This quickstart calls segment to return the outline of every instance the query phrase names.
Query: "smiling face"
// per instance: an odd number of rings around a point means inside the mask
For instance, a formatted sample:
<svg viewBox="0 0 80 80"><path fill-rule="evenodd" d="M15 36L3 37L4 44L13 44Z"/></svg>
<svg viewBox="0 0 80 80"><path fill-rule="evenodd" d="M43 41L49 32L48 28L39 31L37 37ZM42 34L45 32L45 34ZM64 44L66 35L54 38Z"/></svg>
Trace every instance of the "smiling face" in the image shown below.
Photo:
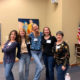
<svg viewBox="0 0 80 80"><path fill-rule="evenodd" d="M10 36L10 40L16 40L16 34L13 30L13 32L11 32Z"/></svg>
<svg viewBox="0 0 80 80"><path fill-rule="evenodd" d="M32 26L34 32L39 32L39 29L37 24L33 24L33 28Z"/></svg>
<svg viewBox="0 0 80 80"><path fill-rule="evenodd" d="M45 27L43 30L44 35L47 35L45 36L50 35L50 31L48 27Z"/></svg>
<svg viewBox="0 0 80 80"><path fill-rule="evenodd" d="M57 41L62 41L63 40L63 36L61 34L57 34L56 37Z"/></svg>
<svg viewBox="0 0 80 80"><path fill-rule="evenodd" d="M24 29L21 29L19 32L20 36L23 37L27 34L26 33Z"/></svg>

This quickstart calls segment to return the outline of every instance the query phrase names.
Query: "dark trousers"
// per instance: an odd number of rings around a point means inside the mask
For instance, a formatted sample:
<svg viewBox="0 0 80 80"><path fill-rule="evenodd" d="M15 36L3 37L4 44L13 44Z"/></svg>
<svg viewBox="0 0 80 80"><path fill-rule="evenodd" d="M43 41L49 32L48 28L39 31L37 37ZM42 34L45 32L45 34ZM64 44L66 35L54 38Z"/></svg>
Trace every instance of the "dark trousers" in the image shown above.
<svg viewBox="0 0 80 80"><path fill-rule="evenodd" d="M49 56L43 55L43 58L46 70L46 80L54 80L54 64L55 64L53 56Z"/></svg>
<svg viewBox="0 0 80 80"><path fill-rule="evenodd" d="M67 65L65 70L63 72L62 68L62 64L58 65L56 65L57 75L57 80L65 80L65 75L67 70L69 66Z"/></svg>

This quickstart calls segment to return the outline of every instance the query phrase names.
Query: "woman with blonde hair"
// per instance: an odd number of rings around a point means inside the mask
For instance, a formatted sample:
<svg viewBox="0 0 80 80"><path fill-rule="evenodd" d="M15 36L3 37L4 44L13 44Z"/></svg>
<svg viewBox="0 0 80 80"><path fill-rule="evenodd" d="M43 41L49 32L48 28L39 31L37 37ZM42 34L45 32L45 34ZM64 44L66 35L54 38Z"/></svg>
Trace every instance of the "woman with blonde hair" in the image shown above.
<svg viewBox="0 0 80 80"><path fill-rule="evenodd" d="M40 60L41 60L42 54L41 41L42 36L42 32L39 32L39 28L37 24L33 24L32 28L33 32L28 36L31 38L31 45L30 50L31 48L31 54L34 59L34 60L36 64L36 68L35 75L33 80L39 80L40 79L40 75L43 68L43 66Z"/></svg>
<svg viewBox="0 0 80 80"><path fill-rule="evenodd" d="M30 56L30 40L26 33L27 32L23 29L20 29L19 34L19 38L18 43L19 43L18 47L18 51L17 56L19 59L19 80L28 80L29 72ZM25 70L25 76L24 73L24 68Z"/></svg>

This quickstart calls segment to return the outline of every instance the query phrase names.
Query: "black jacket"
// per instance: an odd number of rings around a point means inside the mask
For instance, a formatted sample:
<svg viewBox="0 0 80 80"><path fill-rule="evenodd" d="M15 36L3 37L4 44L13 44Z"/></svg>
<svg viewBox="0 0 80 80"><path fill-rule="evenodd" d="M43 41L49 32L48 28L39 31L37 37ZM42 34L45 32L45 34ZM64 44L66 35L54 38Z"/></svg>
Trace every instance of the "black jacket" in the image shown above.
<svg viewBox="0 0 80 80"><path fill-rule="evenodd" d="M17 56L20 60L21 55L20 51L21 53L21 43L18 43L17 49L18 47ZM25 41L28 51L28 52L31 57L30 46L30 42Z"/></svg>

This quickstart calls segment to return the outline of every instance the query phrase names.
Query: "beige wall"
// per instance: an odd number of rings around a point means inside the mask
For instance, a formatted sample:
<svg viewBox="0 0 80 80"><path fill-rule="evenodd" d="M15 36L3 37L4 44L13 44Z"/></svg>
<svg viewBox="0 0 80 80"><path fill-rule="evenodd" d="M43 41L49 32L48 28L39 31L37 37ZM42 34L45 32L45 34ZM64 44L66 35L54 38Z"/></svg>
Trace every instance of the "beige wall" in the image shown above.
<svg viewBox="0 0 80 80"><path fill-rule="evenodd" d="M62 30L63 31L65 35L64 40L67 41L70 47L71 58L70 59L71 64L72 64L76 63L75 50L74 46L75 44L76 42L77 44L76 34L77 36L77 30L80 20L80 8L79 10L80 6L80 0L57 0L59 1L57 6L56 4L51 4L51 0L49 0L47 1L46 12L46 25L50 26L52 33L55 34L58 30Z"/></svg>
<svg viewBox="0 0 80 80"><path fill-rule="evenodd" d="M40 21L40 28L44 26L45 26L45 16L46 18L45 13L45 4L46 6L45 0L0 0L0 22L2 25L2 43L4 43L6 39L6 38L11 30L14 29L18 30L18 18L28 18L39 19Z"/></svg>
<svg viewBox="0 0 80 80"><path fill-rule="evenodd" d="M45 11L45 4L46 6L45 0L0 0L0 22L2 26L2 36L1 34L2 38L2 44L5 43L6 39L7 41L7 37L9 33L12 29L14 29L18 30L18 18L28 18L39 19L40 21L40 27L41 29L44 25L45 27L45 16L46 18ZM0 49L0 53L1 57L0 55L0 61L2 61L3 55L1 52L1 46Z"/></svg>
<svg viewBox="0 0 80 80"><path fill-rule="evenodd" d="M80 0L58 0L58 5L56 4L51 4L51 0L3 0L1 1L0 2L0 22L2 25L2 42L5 42L6 38L6 37L12 29L17 29L18 31L18 18L36 18L40 20L40 29L42 30L44 26L49 26L51 29L53 35L55 35L55 34L58 30L62 30L63 31L65 35L64 39L69 43L71 56L70 60L71 64L74 64L76 61L75 53L74 44L77 43L76 34L77 36L77 28L80 21L80 8L79 10L80 6Z"/></svg>
<svg viewBox="0 0 80 80"><path fill-rule="evenodd" d="M53 4L52 5L51 0L47 0L46 13L46 25L50 27L52 32L52 34L54 34L55 36L55 34L58 30L62 30L62 0L59 0L58 5L57 4Z"/></svg>
<svg viewBox="0 0 80 80"><path fill-rule="evenodd" d="M77 31L80 20L80 8L79 10L80 6L80 0L62 0L62 5L63 3L62 8L62 15L63 13L62 18L62 29L65 35L65 38L63 39L67 40L70 46L70 50L71 56L70 60L71 64L74 64L76 62L75 51L75 43L77 43Z"/></svg>

